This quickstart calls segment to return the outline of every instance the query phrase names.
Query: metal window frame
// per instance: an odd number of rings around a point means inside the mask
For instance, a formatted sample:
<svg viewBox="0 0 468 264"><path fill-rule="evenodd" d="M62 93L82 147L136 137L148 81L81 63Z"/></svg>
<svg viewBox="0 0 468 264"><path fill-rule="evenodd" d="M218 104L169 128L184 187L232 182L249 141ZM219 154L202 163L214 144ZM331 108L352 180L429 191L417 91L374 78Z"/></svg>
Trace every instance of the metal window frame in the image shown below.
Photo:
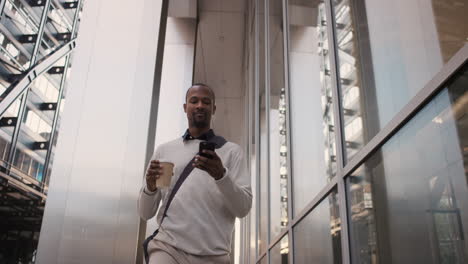
<svg viewBox="0 0 468 264"><path fill-rule="evenodd" d="M18 99L20 103L16 117L17 121L10 139L8 146L5 151L4 165L6 170L1 172L2 176L9 183L32 194L38 199L44 201L47 197L47 187L43 184L49 176L47 166L48 168L52 147L52 142L57 130L57 122L60 111L59 107L56 108L53 114L50 133L45 161L43 165L43 176L41 181L37 180L35 175L28 173L24 173L14 167L14 159L18 149L26 147L19 142L23 127L23 121L25 117L27 106L31 106L30 97L31 85L37 77L41 76L60 59L65 58L65 69L61 76L56 78L61 80L55 83L58 90L57 101L57 105L60 106L71 53L76 45L76 39L69 39L68 42L56 46L54 51L47 54L40 58L40 48L43 43L45 35L51 35L46 32L47 18L50 13L52 0L46 0L43 9L39 12L40 18L36 33L38 38L35 40L32 53L26 52L25 55L29 64L27 68L21 66L21 73L18 74L19 80L10 84L8 88L9 92L6 96L0 103L0 117L4 114L5 110ZM71 32L75 32L82 1L78 0L79 4L74 11L74 26ZM27 185L22 181L17 179L23 177L23 180L34 180L35 184L38 188L33 188ZM0 1L0 13L2 17L5 15L5 4L7 0ZM11 34L10 29L1 25L5 34ZM31 233L32 237L40 231L36 230ZM17 48L24 51L24 47L20 44ZM20 176L11 175L20 173ZM16 41L14 37L12 42ZM35 174L39 173L38 169Z"/></svg>
<svg viewBox="0 0 468 264"><path fill-rule="evenodd" d="M25 116L29 93L31 84L40 76L44 73L59 60L63 58L66 58L65 69L58 85L59 91L58 100L57 104L60 105L62 95L62 91L64 87L66 73L68 69L68 65L70 54L76 46L76 39L72 39L65 43L60 47L40 60L38 60L40 46L42 42L45 31L48 15L51 9L52 0L46 0L43 7L37 31L37 38L34 44L33 52L30 54L26 52L30 56L29 60L30 64L29 68L24 72L20 80L16 83L9 87L10 91L0 103L0 117L18 98L20 102L19 110L16 117L18 121L14 128L8 148L5 166L7 175L14 169L14 160L23 120ZM42 182L42 188L47 177L47 169L51 153L52 144L49 144L45 158ZM79 0L74 15L73 22L72 33L76 33L77 23L83 0ZM57 109L52 120L50 137L48 141L52 142L56 129L58 114ZM3 16L5 4L7 0L0 2L0 10ZM9 32L6 28L4 34ZM45 193L46 189L40 190Z"/></svg>
<svg viewBox="0 0 468 264"><path fill-rule="evenodd" d="M249 48L254 48L254 57L249 53L246 69L247 67L246 75L248 78L245 86L247 90L245 92L246 97L244 102L247 106L247 110L244 115L245 119L245 130L247 134L246 147L247 158L248 160L247 166L249 175L258 175L252 171L252 154L256 152L252 147L256 141L255 136L256 129L251 125L255 119L254 113L256 105L255 96L256 78L255 80L256 68L256 59L255 34L251 34L252 32L249 24L246 28L245 37L246 35L245 45ZM240 239L241 240L239 262L242 263L250 263L252 256L252 247L251 243L252 235L252 221L255 221L257 217L250 212L247 217L240 221L242 231ZM255 22L255 18L256 16L249 13L246 19L249 23L253 23L253 33L256 33ZM248 2L249 8L249 12L255 12L254 6L256 1ZM253 190L253 195L256 196L256 178L252 179L255 184L255 190ZM252 214L256 218L252 220ZM256 211L256 200L255 202L255 213ZM253 250L257 250L255 246ZM256 163L256 158L254 162Z"/></svg>
<svg viewBox="0 0 468 264"><path fill-rule="evenodd" d="M169 0L162 0L161 7L161 12L158 37L156 51L156 56L154 73L153 86L149 115L149 120L145 158L144 170L148 165L154 150L156 137L156 127L158 120L158 114L160 91L164 53L166 36L169 5ZM144 259L143 249L142 244L146 237L146 228L147 222L141 219L138 226L138 237L135 245L137 249L135 258L136 258L135 263L142 263Z"/></svg>
<svg viewBox="0 0 468 264"><path fill-rule="evenodd" d="M269 238L267 248L265 252L256 255L256 264L266 257L269 264L270 256L270 251L285 235L289 236L289 262L294 264L294 247L293 228L298 224L333 191L338 190L339 208L341 227L341 241L342 263L347 264L351 263L349 234L348 211L345 180L351 173L365 162L371 155L377 151L441 91L445 88L444 84L464 65L468 62L468 44L464 45L439 71L392 119L389 123L382 128L374 137L345 164L344 160L343 131L341 98L339 88L339 71L337 57L337 51L335 39L335 21L332 9L332 0L323 0L326 6L328 41L329 39L330 69L332 77L332 93L335 127L335 135L337 159L337 174L294 218L288 211L288 227L274 238ZM285 85L287 102L287 109L289 109L289 34L289 19L287 11L288 7L288 0L283 0L284 41L285 77L288 81ZM292 190L291 186L293 180L288 165L288 210L292 210ZM256 87L255 99L258 103L259 97L258 91L259 81L258 63L255 67ZM256 237L258 242L259 222L259 213L256 218ZM258 122L256 122L255 136L257 140L259 136ZM257 214L260 209L259 199L257 196ZM259 120L258 107L257 105L255 118ZM290 133L287 133L287 141L290 147ZM287 117L287 127L289 130L289 113ZM269 81L269 75L265 74L265 81ZM265 35L266 46L270 40ZM256 29L258 29L258 18L256 18ZM257 179L259 176L259 168L257 168ZM264 29L269 30L267 23ZM260 184L257 184L257 189L260 190ZM267 9L264 17L268 16ZM256 50L259 45L256 41ZM268 200L270 195L268 187ZM270 227L268 225L268 237ZM258 51L256 57L258 62Z"/></svg>
<svg viewBox="0 0 468 264"><path fill-rule="evenodd" d="M58 122L58 118L60 114L60 109L63 97L67 75L69 67L68 67L70 60L71 55L67 55L65 61L65 66L66 70L62 74L58 96L57 101L57 106L55 110L52 125L50 136L48 141L49 141L45 160L43 168L43 174L42 183L46 183L48 178L50 177L49 173L48 173L51 161L52 148L54 147L53 141L54 141L56 133L55 133L57 128Z"/></svg>
<svg viewBox="0 0 468 264"><path fill-rule="evenodd" d="M255 37L254 41L255 51L255 58L254 63L255 71L254 75L255 81L254 102L254 108L255 132L255 139L256 165L255 170L256 188L256 192L257 196L255 200L256 204L255 227L255 260L259 259L259 250L258 244L260 236L259 237L260 216L261 210L260 205L260 195L261 191L260 186L260 161L259 157L260 153L260 122L259 124L260 116L260 96L259 92L260 88L259 76L260 76L259 62L260 58L259 51L260 50L259 45L260 41L259 40L259 16L257 15L259 12L258 8L260 0L255 0L255 23Z"/></svg>
<svg viewBox="0 0 468 264"><path fill-rule="evenodd" d="M21 130L22 122L25 116L28 97L30 89L28 85L19 93L23 95L21 95L19 111L17 115L17 122L12 134L11 141L8 158L8 163L7 170L9 171L14 164L14 158L19 137L19 134ZM36 64L42 40L43 40L44 29L47 22L48 15L51 3L51 0L46 0L42 13L40 22L37 34L37 37L30 60L30 68ZM46 177L43 177L44 180ZM54 133L54 131L51 132Z"/></svg>
<svg viewBox="0 0 468 264"><path fill-rule="evenodd" d="M59 60L65 56L73 51L76 45L76 39L73 39L66 44L52 53L45 59L30 69L15 86L15 88L9 93L6 96L0 103L0 115L2 115L6 110L16 99L20 97L22 93L28 89L31 84L37 77L42 75L45 72Z"/></svg>
<svg viewBox="0 0 468 264"><path fill-rule="evenodd" d="M468 63L468 44L465 44L439 71L422 89L418 91L404 107L381 129L379 133L372 138L346 165L343 170L343 175L349 175L357 168L371 155L375 152L395 134L415 115L433 98L437 95L438 92L445 88L444 84L449 81L452 76L466 63Z"/></svg>
<svg viewBox="0 0 468 264"><path fill-rule="evenodd" d="M58 99L57 103L60 107L69 62L70 54L76 45L76 39L71 40L45 58L38 64L36 64L40 45L47 21L48 13L50 9L51 1L47 1L45 5L41 17L41 23L38 29L38 38L36 41L34 51L31 56L30 62L31 66L27 73L19 82L15 87L0 104L0 113L2 113L19 97L21 101L17 119L21 121L16 124L9 149L7 168L8 171L12 169L17 143L21 129L22 121L24 118L29 93L29 89L34 80L45 72L59 60L65 57L65 70L60 80ZM51 154L52 146L51 142L53 141L57 124L59 107L57 108L54 113L49 141L50 143L47 149L44 165L42 183L46 182ZM77 23L82 2L83 1L79 0L74 16L72 30L72 34L76 33Z"/></svg>
<svg viewBox="0 0 468 264"><path fill-rule="evenodd" d="M270 12L270 0L264 0L264 37L265 53L264 57L265 63L264 67L265 71L264 77L265 79L265 125L266 131L266 160L267 190L267 234L267 247L265 251L267 263L270 263L270 251L272 247L270 244L271 240L271 215L270 204L271 196L270 189L271 191L270 170L270 110L270 67L270 44L269 46L270 34L269 20Z"/></svg>
<svg viewBox="0 0 468 264"><path fill-rule="evenodd" d="M66 80L70 68L69 66L71 55L69 53L66 57L64 66L65 70L62 74L57 102L57 107L54 113L50 137L49 138L49 143L44 164L43 171L43 175L42 182L46 183L48 178L50 177L49 173L48 173L51 161L52 148L55 147L53 143L56 135L55 131L56 131L58 123L58 118L60 114L60 109L62 101L65 88ZM79 15L82 3L82 0L78 0L77 5L72 24L72 28L71 35L75 35L77 27Z"/></svg>
<svg viewBox="0 0 468 264"><path fill-rule="evenodd" d="M37 39L32 53L32 57L30 61L30 65L34 65L37 61L38 56L40 47L43 40L44 29L46 25L48 16L50 9L51 4L51 0L46 0L44 7L42 11L42 14L37 35ZM78 8L76 12L80 11L78 10Z"/></svg>
<svg viewBox="0 0 468 264"><path fill-rule="evenodd" d="M344 264L350 264L350 251L348 225L346 193L346 188L344 180L345 173L342 172L345 165L345 153L346 149L342 146L345 138L343 133L344 121L342 105L342 96L340 92L340 78L338 56L337 57L338 51L336 39L336 23L333 10L332 0L324 0L326 9L327 25L327 31L329 43L330 65L330 71L332 78L332 100L334 113L336 154L337 170L335 177L337 180L337 187L340 223L341 225L341 240L342 262Z"/></svg>
<svg viewBox="0 0 468 264"><path fill-rule="evenodd" d="M288 226L294 217L293 212L294 212L293 193L293 170L291 165L292 163L292 154L291 127L291 114L290 107L291 103L290 98L290 81L289 79L290 73L289 46L290 48L289 35L289 0L282 0L283 22L283 55L284 85L285 91L286 113L286 143L288 151L287 154L287 181L288 201L287 199L288 207ZM292 227L287 227L288 243L289 250L288 255L288 263L294 263L294 234Z"/></svg>
<svg viewBox="0 0 468 264"><path fill-rule="evenodd" d="M5 5L7 0L0 0L0 19L3 15L3 13Z"/></svg>

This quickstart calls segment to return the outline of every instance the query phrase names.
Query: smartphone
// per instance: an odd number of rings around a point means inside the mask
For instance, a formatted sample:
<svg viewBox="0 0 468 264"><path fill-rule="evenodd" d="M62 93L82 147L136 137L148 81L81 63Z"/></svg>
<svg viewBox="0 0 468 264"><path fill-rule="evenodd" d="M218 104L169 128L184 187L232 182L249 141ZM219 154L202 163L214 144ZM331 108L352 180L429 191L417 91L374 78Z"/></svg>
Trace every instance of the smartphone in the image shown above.
<svg viewBox="0 0 468 264"><path fill-rule="evenodd" d="M213 158L212 155L207 154L202 152L202 150L209 150L214 151L215 149L216 144L213 142L211 142L203 141L199 143L199 155L209 158Z"/></svg>

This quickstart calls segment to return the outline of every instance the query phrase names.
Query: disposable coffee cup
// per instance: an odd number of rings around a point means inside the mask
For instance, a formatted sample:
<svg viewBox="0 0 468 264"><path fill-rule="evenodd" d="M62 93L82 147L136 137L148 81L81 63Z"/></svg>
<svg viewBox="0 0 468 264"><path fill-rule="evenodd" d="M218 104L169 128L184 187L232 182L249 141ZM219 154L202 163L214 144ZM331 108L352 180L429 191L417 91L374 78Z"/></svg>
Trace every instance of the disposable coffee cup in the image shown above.
<svg viewBox="0 0 468 264"><path fill-rule="evenodd" d="M158 179L156 181L156 187L167 187L170 185L173 174L173 172L174 164L170 162L160 162L160 165L162 169L162 173Z"/></svg>

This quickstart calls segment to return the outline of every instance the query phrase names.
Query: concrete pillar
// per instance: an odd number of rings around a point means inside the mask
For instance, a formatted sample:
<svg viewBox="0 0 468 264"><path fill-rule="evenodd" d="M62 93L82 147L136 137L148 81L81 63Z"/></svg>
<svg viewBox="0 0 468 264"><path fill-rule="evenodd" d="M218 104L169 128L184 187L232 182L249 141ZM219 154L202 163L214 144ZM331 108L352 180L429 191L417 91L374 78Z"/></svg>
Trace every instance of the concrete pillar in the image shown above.
<svg viewBox="0 0 468 264"><path fill-rule="evenodd" d="M134 263L136 258L138 231L140 222L136 206L139 190L144 172L148 132L150 116L152 100L156 53L162 1L147 0L95 1L86 1L83 11L68 91L55 157L37 253L37 263Z"/></svg>

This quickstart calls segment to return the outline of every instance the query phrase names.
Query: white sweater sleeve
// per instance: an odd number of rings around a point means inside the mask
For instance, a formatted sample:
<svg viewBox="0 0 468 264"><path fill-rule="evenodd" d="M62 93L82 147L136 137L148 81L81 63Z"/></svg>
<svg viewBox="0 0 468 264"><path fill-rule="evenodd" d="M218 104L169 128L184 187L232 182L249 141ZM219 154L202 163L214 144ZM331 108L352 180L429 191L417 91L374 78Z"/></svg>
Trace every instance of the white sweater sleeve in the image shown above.
<svg viewBox="0 0 468 264"><path fill-rule="evenodd" d="M157 211L162 197L161 192L158 188L155 192L150 192L146 187L146 180L144 176L142 187L139 194L138 205L138 209L140 217L144 220L150 219L155 215ZM158 147L150 160L160 159L160 150ZM146 176L146 170L145 173ZM149 168L149 163L148 166Z"/></svg>
<svg viewBox="0 0 468 264"><path fill-rule="evenodd" d="M224 177L216 181L216 183L220 191L223 195L224 201L227 207L235 217L242 218L248 214L252 205L252 196L250 176L247 169L245 158L241 149L238 147L233 150L233 154L230 161L227 165Z"/></svg>

